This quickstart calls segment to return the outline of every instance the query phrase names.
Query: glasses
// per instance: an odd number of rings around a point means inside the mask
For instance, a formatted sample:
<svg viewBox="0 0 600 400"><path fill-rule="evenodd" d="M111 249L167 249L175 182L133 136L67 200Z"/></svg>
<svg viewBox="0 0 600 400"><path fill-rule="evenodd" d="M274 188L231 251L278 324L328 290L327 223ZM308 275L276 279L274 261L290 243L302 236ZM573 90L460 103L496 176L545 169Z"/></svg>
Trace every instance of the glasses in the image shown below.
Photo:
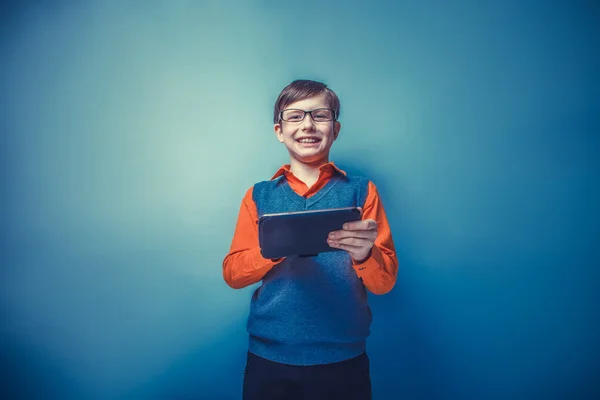
<svg viewBox="0 0 600 400"><path fill-rule="evenodd" d="M306 114L310 114L311 118L316 122L325 122L334 120L336 118L334 110L326 108L320 108L311 111L307 111L296 109L288 109L284 110L280 113L280 117L283 121L290 122L299 122L303 121L306 116Z"/></svg>

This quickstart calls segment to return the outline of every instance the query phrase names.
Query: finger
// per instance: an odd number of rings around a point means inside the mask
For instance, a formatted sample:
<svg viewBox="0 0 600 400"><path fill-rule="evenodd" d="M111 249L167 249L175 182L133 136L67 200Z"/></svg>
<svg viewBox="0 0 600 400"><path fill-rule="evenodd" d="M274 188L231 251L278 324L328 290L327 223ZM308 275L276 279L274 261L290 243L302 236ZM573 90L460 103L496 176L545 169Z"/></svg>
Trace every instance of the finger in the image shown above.
<svg viewBox="0 0 600 400"><path fill-rule="evenodd" d="M352 246L353 245L343 244L340 243L335 246L331 246L345 251L347 251L353 258L357 259L361 258L361 254L365 253L364 252L364 247Z"/></svg>
<svg viewBox="0 0 600 400"><path fill-rule="evenodd" d="M371 219L368 219L364 220L356 221L345 223L343 226L343 230L348 230L352 231L359 230L370 230L377 229L377 222Z"/></svg>
<svg viewBox="0 0 600 400"><path fill-rule="evenodd" d="M331 247L338 248L346 250L353 252L357 252L363 249L363 246L357 246L350 244L338 242L330 242L329 244Z"/></svg>
<svg viewBox="0 0 600 400"><path fill-rule="evenodd" d="M371 239L375 239L377 235L377 231L367 230L368 231L361 230L351 231L347 231L341 230L343 231L336 231L329 234L328 238L335 240L352 237L358 238Z"/></svg>
<svg viewBox="0 0 600 400"><path fill-rule="evenodd" d="M345 238L341 239L337 239L329 242L335 246L342 245L346 245L354 247L369 247L373 245L374 241L369 239L357 238Z"/></svg>

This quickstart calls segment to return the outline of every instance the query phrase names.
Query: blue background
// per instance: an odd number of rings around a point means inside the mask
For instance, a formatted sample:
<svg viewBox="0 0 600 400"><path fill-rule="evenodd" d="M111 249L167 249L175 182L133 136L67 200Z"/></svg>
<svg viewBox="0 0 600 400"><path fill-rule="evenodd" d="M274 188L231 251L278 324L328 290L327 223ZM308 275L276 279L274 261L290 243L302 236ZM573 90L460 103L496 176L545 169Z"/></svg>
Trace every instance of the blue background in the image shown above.
<svg viewBox="0 0 600 400"><path fill-rule="evenodd" d="M600 395L600 300L598 292L600 258L599 5L595 1L401 2L162 1L96 1L3 1L0 16L0 175L1 182L0 357L3 398L96 399L239 398L247 341L245 325L252 288L235 291L222 281L221 263L228 250L243 193L256 181L269 178L288 156L272 131L272 106L280 90L296 77L325 80L342 98L341 133L331 158L346 171L368 175L378 186L391 223L400 262L398 282L391 294L370 297L374 318L369 345L375 399L516 399L589 398Z"/></svg>

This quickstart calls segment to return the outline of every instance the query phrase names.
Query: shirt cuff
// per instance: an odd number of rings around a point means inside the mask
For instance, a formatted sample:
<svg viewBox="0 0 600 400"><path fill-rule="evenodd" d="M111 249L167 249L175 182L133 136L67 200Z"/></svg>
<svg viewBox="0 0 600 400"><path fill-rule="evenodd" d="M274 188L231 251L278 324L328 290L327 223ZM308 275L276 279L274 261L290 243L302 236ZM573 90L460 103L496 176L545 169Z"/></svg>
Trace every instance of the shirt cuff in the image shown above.
<svg viewBox="0 0 600 400"><path fill-rule="evenodd" d="M370 254L367 259L360 263L352 259L353 268L354 268L359 277L370 274L373 271L379 268L381 264L382 256L381 251L374 245L371 250Z"/></svg>
<svg viewBox="0 0 600 400"><path fill-rule="evenodd" d="M261 253L260 248L256 248L252 257L252 264L256 270L262 269L274 266L280 262L285 258L270 259L264 258Z"/></svg>

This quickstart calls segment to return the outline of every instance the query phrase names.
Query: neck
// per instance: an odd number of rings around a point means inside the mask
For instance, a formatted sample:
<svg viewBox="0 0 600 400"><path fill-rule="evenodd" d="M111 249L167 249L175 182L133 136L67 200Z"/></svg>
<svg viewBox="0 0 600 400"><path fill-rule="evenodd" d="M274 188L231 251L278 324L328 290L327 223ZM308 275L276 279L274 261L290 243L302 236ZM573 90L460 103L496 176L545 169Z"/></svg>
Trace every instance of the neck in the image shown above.
<svg viewBox="0 0 600 400"><path fill-rule="evenodd" d="M290 161L290 170L296 177L302 181L310 188L318 179L320 171L319 168L330 161L326 158L313 162L303 162L296 160L292 158Z"/></svg>

